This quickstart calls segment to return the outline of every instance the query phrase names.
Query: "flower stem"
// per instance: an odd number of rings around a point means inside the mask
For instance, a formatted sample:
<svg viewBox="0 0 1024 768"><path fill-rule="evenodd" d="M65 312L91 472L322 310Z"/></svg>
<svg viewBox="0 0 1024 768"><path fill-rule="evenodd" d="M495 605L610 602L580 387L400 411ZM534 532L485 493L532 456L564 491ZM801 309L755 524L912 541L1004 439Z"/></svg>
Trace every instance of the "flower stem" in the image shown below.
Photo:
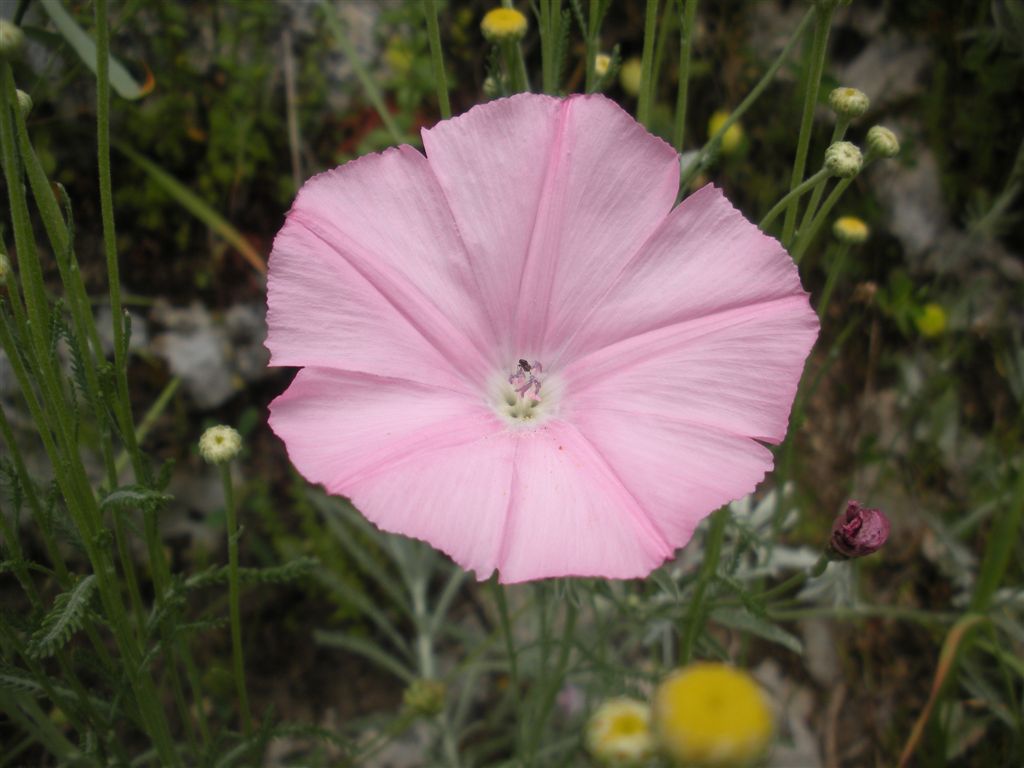
<svg viewBox="0 0 1024 768"><path fill-rule="evenodd" d="M650 128L650 115L653 99L655 94L653 85L654 75L654 53L657 25L659 0L647 0L641 68L641 82L638 101L637 120L646 127Z"/></svg>
<svg viewBox="0 0 1024 768"><path fill-rule="evenodd" d="M326 21L337 44L352 67L362 87L367 98L377 112L395 144L402 144L405 139L393 116L387 108L376 84L365 68L340 21L337 16L333 6L325 0L320 0L320 5L323 11Z"/></svg>
<svg viewBox="0 0 1024 768"><path fill-rule="evenodd" d="M791 178L790 189L796 188L803 180L813 123L813 118L825 61L828 37L833 9L833 3L817 3L813 6L815 14L815 24L812 43L806 62L804 88L804 102L801 126ZM791 204L787 210L783 230L782 243L788 246L792 239L796 221L797 207Z"/></svg>
<svg viewBox="0 0 1024 768"><path fill-rule="evenodd" d="M681 152L684 144L685 128L688 100L688 93L693 33L698 0L685 0L680 38L680 56L677 97L673 136L673 144L677 152Z"/></svg>
<svg viewBox="0 0 1024 768"><path fill-rule="evenodd" d="M838 250L833 263L829 269L818 307L818 312L819 320L823 320L832 294L840 276L843 272L850 249L850 243L846 242L841 242L838 247Z"/></svg>
<svg viewBox="0 0 1024 768"><path fill-rule="evenodd" d="M800 232L795 245L791 249L792 256L795 262L799 264L806 251L829 214L842 195L852 182L854 177L839 180L819 210L810 224L805 230Z"/></svg>
<svg viewBox="0 0 1024 768"><path fill-rule="evenodd" d="M792 202L802 196L806 191L820 182L824 182L828 178L829 174L827 170L823 168L795 188L791 190L781 199L776 204L762 219L758 226L762 231L766 230L768 226L775 218L780 213Z"/></svg>
<svg viewBox="0 0 1024 768"><path fill-rule="evenodd" d="M707 588L717 569L729 513L728 507L722 507L712 514L706 539L706 550L693 597L691 601L680 653L680 664L685 665L690 662L698 635L704 626L704 599Z"/></svg>
<svg viewBox="0 0 1024 768"><path fill-rule="evenodd" d="M225 503L229 568L229 604L232 645L233 667L244 736L249 737L252 733L252 722L247 693L245 678L241 631L239 587L238 536L237 517L229 461L220 465L225 497Z"/></svg>
<svg viewBox="0 0 1024 768"><path fill-rule="evenodd" d="M451 110L438 22L436 0L424 0L424 7L428 30L428 35L434 71L435 86L437 90L439 109L442 119L447 119L451 117Z"/></svg>
<svg viewBox="0 0 1024 768"><path fill-rule="evenodd" d="M824 571L828 564L828 559L826 555L822 554L818 561L808 569L795 574L785 581L767 590L757 597L763 601L784 595L792 590L801 586L810 578L815 578L821 575Z"/></svg>
<svg viewBox="0 0 1024 768"><path fill-rule="evenodd" d="M719 129L704 145L700 150L697 159L691 163L680 184L680 197L698 171L703 167L705 159L720 142L726 132L752 105L772 81L778 71L788 58L793 48L814 16L816 10L812 8L807 11L782 51L750 92L729 116Z"/></svg>
<svg viewBox="0 0 1024 768"><path fill-rule="evenodd" d="M807 227L813 219L822 198L827 180L821 180L814 188L813 192L804 214L797 232L798 233ZM843 140L851 118L841 115L837 118L830 144Z"/></svg>

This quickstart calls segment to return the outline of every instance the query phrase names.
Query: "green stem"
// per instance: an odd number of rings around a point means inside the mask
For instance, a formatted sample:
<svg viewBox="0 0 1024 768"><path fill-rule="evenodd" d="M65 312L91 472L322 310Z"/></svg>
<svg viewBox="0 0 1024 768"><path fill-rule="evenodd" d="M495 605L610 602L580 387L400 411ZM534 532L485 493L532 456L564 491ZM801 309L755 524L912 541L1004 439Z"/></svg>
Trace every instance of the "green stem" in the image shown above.
<svg viewBox="0 0 1024 768"><path fill-rule="evenodd" d="M382 96L373 79L368 73L353 46L336 14L334 7L326 0L320 0L320 6L337 44L352 67L362 87L367 98L380 117L385 127L390 134L394 143L399 144L404 143L405 139L394 118L385 105Z"/></svg>
<svg viewBox="0 0 1024 768"><path fill-rule="evenodd" d="M424 7L428 30L428 35L434 71L434 76L438 99L439 109L442 119L447 119L451 117L451 110L438 22L436 0L425 0Z"/></svg>
<svg viewBox="0 0 1024 768"><path fill-rule="evenodd" d="M810 200L805 211L798 229L797 234L808 226L812 220L820 204L826 184L826 180L822 180L815 186ZM843 140L850 121L848 117L840 115L837 119L830 145Z"/></svg>
<svg viewBox="0 0 1024 768"><path fill-rule="evenodd" d="M790 189L796 188L803 180L813 123L813 118L826 56L828 36L833 10L833 3L815 3L813 7L815 11L815 23L812 44L805 66L804 101L800 132L791 176ZM795 205L791 205L787 210L784 224L782 241L787 247L792 239L796 221L797 210Z"/></svg>
<svg viewBox="0 0 1024 768"><path fill-rule="evenodd" d="M498 608L500 625L505 644L509 668L509 685L513 695L513 700L517 718L517 730L521 736L524 720L523 706L521 701L517 656L504 586L500 584L495 575L490 582Z"/></svg>
<svg viewBox="0 0 1024 768"><path fill-rule="evenodd" d="M680 55L678 85L675 117L673 133L673 144L677 152L681 152L684 145L685 129L688 101L688 88L689 84L693 31L698 0L685 0L680 38Z"/></svg>
<svg viewBox="0 0 1024 768"><path fill-rule="evenodd" d="M649 128L652 103L655 94L653 84L654 76L653 65L658 15L659 0L647 0L641 66L641 82L638 103L637 118L640 123Z"/></svg>
<svg viewBox="0 0 1024 768"><path fill-rule="evenodd" d="M829 562L827 557L824 553L816 563L806 570L795 574L785 581L769 589L756 597L760 600L765 601L784 595L792 590L801 586L810 578L817 578L824 572Z"/></svg>
<svg viewBox="0 0 1024 768"><path fill-rule="evenodd" d="M766 231L768 226L775 218L780 213L784 210L794 201L806 193L807 190L819 183L823 183L829 176L829 172L823 168L818 172L790 191L781 199L777 203L762 219L758 226L762 231Z"/></svg>
<svg viewBox="0 0 1024 768"><path fill-rule="evenodd" d="M586 65L585 88L586 93L592 93L596 87L597 83L595 66L598 49L598 38L600 10L600 0L590 0L588 13L585 45Z"/></svg>
<svg viewBox="0 0 1024 768"><path fill-rule="evenodd" d="M795 245L791 248L791 253L795 262L799 264L817 233L835 205L852 182L854 177L839 180L805 231L800 232Z"/></svg>
<svg viewBox="0 0 1024 768"><path fill-rule="evenodd" d="M232 645L233 668L244 735L248 738L252 735L252 721L246 687L241 631L238 547L238 539L239 535L230 468L230 463L226 462L220 465L225 499L229 569L229 604Z"/></svg>
<svg viewBox="0 0 1024 768"><path fill-rule="evenodd" d="M832 294L840 276L843 272L850 249L850 244L847 242L842 242L838 245L838 249L834 261L830 267L818 306L818 314L819 320L823 320Z"/></svg>
<svg viewBox="0 0 1024 768"><path fill-rule="evenodd" d="M983 613L989 609L993 596L1003 579L1018 539L1018 533L1024 513L1024 464L1017 469L1018 474L1013 498L1006 512L996 518L987 542L983 559L970 608L972 612Z"/></svg>
<svg viewBox="0 0 1024 768"><path fill-rule="evenodd" d="M719 143L726 132L755 102L773 80L776 74L788 58L792 50L814 17L815 11L812 7L807 11L786 45L751 91L729 116L716 133L708 139L680 183L680 196L703 166L705 160Z"/></svg>
<svg viewBox="0 0 1024 768"><path fill-rule="evenodd" d="M520 44L517 40L508 39L500 42L500 46L505 59L506 72L513 93L529 92L530 88L528 76Z"/></svg>
<svg viewBox="0 0 1024 768"><path fill-rule="evenodd" d="M692 599L689 608L685 632L683 636L680 654L680 665L686 665L691 661L697 638L705 623L704 599L707 588L717 569L729 514L729 507L722 507L711 515L706 541L706 550Z"/></svg>

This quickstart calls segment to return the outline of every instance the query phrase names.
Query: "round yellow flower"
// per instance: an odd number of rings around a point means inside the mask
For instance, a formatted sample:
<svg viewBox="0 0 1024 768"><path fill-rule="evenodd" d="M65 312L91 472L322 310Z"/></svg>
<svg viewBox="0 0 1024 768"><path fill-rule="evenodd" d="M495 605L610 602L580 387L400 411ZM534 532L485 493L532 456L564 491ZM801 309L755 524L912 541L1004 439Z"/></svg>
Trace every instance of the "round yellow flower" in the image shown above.
<svg viewBox="0 0 1024 768"><path fill-rule="evenodd" d="M603 703L593 714L587 723L585 740L588 752L601 763L619 768L637 765L653 756L654 743L651 731L651 714L649 705L630 698L614 698Z"/></svg>
<svg viewBox="0 0 1024 768"><path fill-rule="evenodd" d="M612 58L609 54L599 53L594 56L594 68L595 74L599 77L604 77L607 73L611 64Z"/></svg>
<svg viewBox="0 0 1024 768"><path fill-rule="evenodd" d="M945 311L941 305L934 302L926 304L918 315L915 321L919 332L924 336L928 338L933 338L941 335L946 330L947 324L947 316Z"/></svg>
<svg viewBox="0 0 1024 768"><path fill-rule="evenodd" d="M868 227L864 221L857 217L853 216L844 216L839 218L834 222L833 229L833 233L839 241L853 245L862 244L868 239L870 232Z"/></svg>
<svg viewBox="0 0 1024 768"><path fill-rule="evenodd" d="M742 127L737 121L731 125L726 131L722 137L720 147L723 155L729 155L736 151L740 146L742 142L744 134ZM719 110L712 114L708 124L708 137L714 136L721 128L729 117L731 113L726 110Z"/></svg>
<svg viewBox="0 0 1024 768"><path fill-rule="evenodd" d="M655 694L654 711L654 730L659 744L667 755L682 764L712 768L734 768L748 765L763 755L771 740L773 732L773 718L764 693L750 675L727 664L708 662L698 662L672 673L659 687Z"/></svg>
<svg viewBox="0 0 1024 768"><path fill-rule="evenodd" d="M525 35L528 25L527 17L516 9L500 7L491 10L484 16L480 26L485 38L490 41L519 40Z"/></svg>
<svg viewBox="0 0 1024 768"><path fill-rule="evenodd" d="M636 57L631 57L623 62L619 72L619 78L621 86L626 93L632 96L637 96L640 90L642 77L642 63L640 58Z"/></svg>

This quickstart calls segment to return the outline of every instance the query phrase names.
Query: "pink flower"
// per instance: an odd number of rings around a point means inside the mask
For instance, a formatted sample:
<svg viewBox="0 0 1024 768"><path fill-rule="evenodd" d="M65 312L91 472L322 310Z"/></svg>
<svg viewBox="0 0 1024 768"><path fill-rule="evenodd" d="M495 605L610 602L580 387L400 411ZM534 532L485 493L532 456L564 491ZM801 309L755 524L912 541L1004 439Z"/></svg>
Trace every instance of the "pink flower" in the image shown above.
<svg viewBox="0 0 1024 768"><path fill-rule="evenodd" d="M505 583L557 576L641 577L649 573L689 540L701 519L718 506L751 491L773 464L765 443L782 440L801 369L819 328L794 264L781 246L745 220L714 187L704 187L673 210L679 179L679 156L604 96L560 99L528 94L491 102L422 132L426 155L406 145L353 161L305 183L274 243L269 275L269 346L274 366L302 366L290 388L272 403L270 425L286 444L293 463L308 479L347 497L380 528L426 540L484 579L497 568Z"/></svg>
<svg viewBox="0 0 1024 768"><path fill-rule="evenodd" d="M861 557L874 553L886 543L891 529L891 523L883 511L876 508L869 508L854 500L849 500L845 510L835 518L832 528L829 548L832 559L849 559Z"/></svg>

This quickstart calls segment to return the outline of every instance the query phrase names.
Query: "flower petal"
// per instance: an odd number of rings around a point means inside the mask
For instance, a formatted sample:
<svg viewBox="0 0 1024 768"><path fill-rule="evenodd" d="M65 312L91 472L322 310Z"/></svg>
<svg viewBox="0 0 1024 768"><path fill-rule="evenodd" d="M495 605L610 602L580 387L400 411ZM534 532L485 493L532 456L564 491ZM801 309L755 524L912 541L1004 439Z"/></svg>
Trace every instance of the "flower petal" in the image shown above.
<svg viewBox="0 0 1024 768"><path fill-rule="evenodd" d="M685 421L718 431L775 443L784 437L793 400L806 357L817 336L818 321L804 295L793 295L768 302L730 309L659 328L605 347L573 363L565 372L566 402L572 405L567 418L583 418L589 411L609 408Z"/></svg>
<svg viewBox="0 0 1024 768"><path fill-rule="evenodd" d="M794 262L776 239L767 236L740 214L716 187L708 185L686 198L618 275L613 288L595 304L582 330L572 339L567 339L559 357L570 360L599 348L651 330L729 310L769 303L784 297L806 297Z"/></svg>
<svg viewBox="0 0 1024 768"><path fill-rule="evenodd" d="M669 146L649 133L611 100L599 95L572 97L559 101L543 96L523 95L478 106L464 115L423 133L428 159L446 195L475 267L486 304L493 307L495 322L514 331L507 355L543 357L546 343L574 331L593 303L606 292L618 274L672 208L678 186L678 156Z"/></svg>
<svg viewBox="0 0 1024 768"><path fill-rule="evenodd" d="M589 411L578 419L577 426L614 469L617 475L671 546L679 548L688 542L699 522L714 509L752 492L772 466L772 454L767 448L753 440L681 421L665 415L640 414L610 409Z"/></svg>
<svg viewBox="0 0 1024 768"><path fill-rule="evenodd" d="M285 443L293 464L310 481L323 484L329 492L346 494L354 482L373 474L380 473L414 455L465 443L498 431L500 427L494 414L464 394L399 379L389 379L358 373L316 368L301 369L289 388L271 403L270 427Z"/></svg>
<svg viewBox="0 0 1024 768"><path fill-rule="evenodd" d="M356 371L464 390L468 385L454 370L442 352L432 344L356 270L329 246L294 219L289 219L275 240L268 280L268 337L266 343L272 354L271 364L279 366L315 366Z"/></svg>
<svg viewBox="0 0 1024 768"><path fill-rule="evenodd" d="M270 294L274 331L268 343L276 358L295 364L314 364L346 369L353 365L347 353L350 341L370 322L384 320L385 324L355 347L394 336L400 348L406 347L412 332L439 353L416 355L409 368L438 356L468 380L480 383L495 367L493 331L477 298L478 288L466 254L442 194L424 156L409 146L401 146L376 155L369 155L310 179L300 191L272 254ZM374 369L372 355L359 359L359 366L384 376L395 373L385 353ZM366 315L357 332L333 324ZM308 302L301 301L302 292L322 276L326 284L315 288ZM302 342L295 331L304 324L308 330L323 329ZM307 265L313 275L302 274ZM278 332L290 326L292 333ZM316 239L321 244L308 250Z"/></svg>
<svg viewBox="0 0 1024 768"><path fill-rule="evenodd" d="M670 555L672 550L602 456L573 426L564 422L550 422L535 430L512 433L518 441L510 507L499 563L501 582L510 583L559 576L595 576L611 578L644 577Z"/></svg>

